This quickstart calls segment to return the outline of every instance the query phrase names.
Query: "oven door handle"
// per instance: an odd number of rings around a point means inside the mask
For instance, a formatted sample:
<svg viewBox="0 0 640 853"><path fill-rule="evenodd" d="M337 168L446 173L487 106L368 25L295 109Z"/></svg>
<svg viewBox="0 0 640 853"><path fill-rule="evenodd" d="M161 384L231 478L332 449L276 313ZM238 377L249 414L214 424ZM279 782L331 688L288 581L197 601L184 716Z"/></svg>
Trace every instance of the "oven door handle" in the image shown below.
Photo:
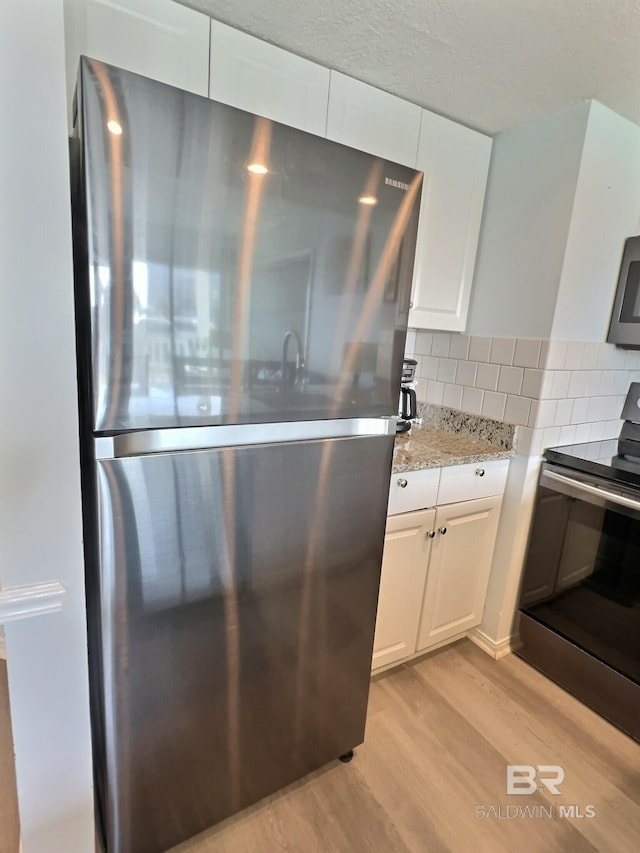
<svg viewBox="0 0 640 853"><path fill-rule="evenodd" d="M544 481L548 479L570 486L579 492L595 496L612 503L621 506L640 512L640 500L636 500L576 480L558 473L546 470L544 473L540 484L544 486Z"/></svg>

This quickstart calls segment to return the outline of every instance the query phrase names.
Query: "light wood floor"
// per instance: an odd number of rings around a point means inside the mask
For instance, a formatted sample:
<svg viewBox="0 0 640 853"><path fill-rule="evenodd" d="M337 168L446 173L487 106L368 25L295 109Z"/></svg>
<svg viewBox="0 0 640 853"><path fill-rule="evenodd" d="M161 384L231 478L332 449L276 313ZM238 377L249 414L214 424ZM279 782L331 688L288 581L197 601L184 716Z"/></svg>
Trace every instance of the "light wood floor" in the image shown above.
<svg viewBox="0 0 640 853"><path fill-rule="evenodd" d="M6 664L5 660L0 660L0 853L17 853L19 846L19 825L17 803L13 746L8 698Z"/></svg>
<svg viewBox="0 0 640 853"><path fill-rule="evenodd" d="M467 641L379 677L372 685L366 739L349 765L334 764L172 850L176 853L367 853L440 852L579 853L593 850L620 853L640 851L640 746L513 655L496 662ZM560 764L567 774L559 795L506 796L506 764ZM501 807L504 816L507 805L553 806L556 815L558 803L595 806L595 817L570 819L555 817L477 818L476 805Z"/></svg>
<svg viewBox="0 0 640 853"><path fill-rule="evenodd" d="M466 641L380 677L372 683L366 739L349 765L335 763L180 846L171 853L385 853L457 851L576 853L594 850L612 853L640 850L640 747L513 655L496 662ZM567 774L558 798L544 792L529 796L506 796L506 764L560 764ZM10 786L6 782L4 697L0 699L0 852L13 853L16 848L6 847L4 798ZM507 806L554 806L554 817L514 817L476 817L478 805L507 814ZM558 805L594 806L596 817L567 819L558 817Z"/></svg>

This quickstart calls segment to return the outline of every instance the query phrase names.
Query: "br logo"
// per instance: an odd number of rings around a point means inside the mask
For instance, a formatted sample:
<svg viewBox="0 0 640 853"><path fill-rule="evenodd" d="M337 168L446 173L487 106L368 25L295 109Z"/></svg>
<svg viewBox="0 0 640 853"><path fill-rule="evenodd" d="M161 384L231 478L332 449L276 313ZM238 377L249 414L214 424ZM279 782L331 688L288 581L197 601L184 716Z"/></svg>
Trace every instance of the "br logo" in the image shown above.
<svg viewBox="0 0 640 853"><path fill-rule="evenodd" d="M507 795L529 795L545 788L554 796L562 794L558 787L563 781L565 777L565 773L562 767L558 765L507 765Z"/></svg>

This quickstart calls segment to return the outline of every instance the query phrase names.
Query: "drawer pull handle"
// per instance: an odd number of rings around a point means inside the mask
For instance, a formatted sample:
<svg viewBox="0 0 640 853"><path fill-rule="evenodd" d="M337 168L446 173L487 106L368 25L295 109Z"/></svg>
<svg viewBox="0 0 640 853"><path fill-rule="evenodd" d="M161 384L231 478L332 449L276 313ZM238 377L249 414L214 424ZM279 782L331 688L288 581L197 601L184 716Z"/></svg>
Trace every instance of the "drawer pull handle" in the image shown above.
<svg viewBox="0 0 640 853"><path fill-rule="evenodd" d="M438 527L438 531L441 535L445 535L447 532L447 528L445 527L440 527L439 529Z"/></svg>
<svg viewBox="0 0 640 853"><path fill-rule="evenodd" d="M408 481L404 478L399 478L397 482L401 489L402 488L406 488L408 484Z"/></svg>
<svg viewBox="0 0 640 853"><path fill-rule="evenodd" d="M481 468L477 468L475 471L475 474L480 477L483 477L485 474L485 469Z"/></svg>
<svg viewBox="0 0 640 853"><path fill-rule="evenodd" d="M436 534L435 530L431 530L427 532L427 537L431 539L433 539L434 538Z"/></svg>

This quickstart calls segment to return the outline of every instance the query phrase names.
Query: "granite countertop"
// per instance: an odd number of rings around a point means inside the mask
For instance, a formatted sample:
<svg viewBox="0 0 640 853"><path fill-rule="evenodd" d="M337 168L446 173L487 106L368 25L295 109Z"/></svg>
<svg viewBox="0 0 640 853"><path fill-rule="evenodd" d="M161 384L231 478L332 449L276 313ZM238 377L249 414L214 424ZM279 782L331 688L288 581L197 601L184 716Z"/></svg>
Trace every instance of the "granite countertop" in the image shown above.
<svg viewBox="0 0 640 853"><path fill-rule="evenodd" d="M430 425L420 426L414 425L410 433L396 436L395 442L392 472L396 473L507 458L514 456L514 450L491 442L473 435L460 433Z"/></svg>

